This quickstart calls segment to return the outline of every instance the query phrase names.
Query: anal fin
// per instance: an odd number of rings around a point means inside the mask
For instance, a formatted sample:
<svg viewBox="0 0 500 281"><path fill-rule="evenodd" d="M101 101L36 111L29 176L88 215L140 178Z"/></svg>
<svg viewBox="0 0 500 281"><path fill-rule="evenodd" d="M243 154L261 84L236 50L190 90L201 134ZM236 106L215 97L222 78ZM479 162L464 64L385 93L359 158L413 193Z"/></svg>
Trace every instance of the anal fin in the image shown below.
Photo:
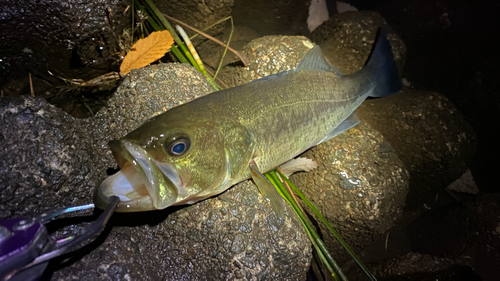
<svg viewBox="0 0 500 281"><path fill-rule="evenodd" d="M252 160L249 166L251 173L252 179L259 189L260 193L266 198L269 199L271 206L275 212L280 223L282 223L284 219L284 211L282 203L282 199L280 194L267 178L259 171L255 161Z"/></svg>

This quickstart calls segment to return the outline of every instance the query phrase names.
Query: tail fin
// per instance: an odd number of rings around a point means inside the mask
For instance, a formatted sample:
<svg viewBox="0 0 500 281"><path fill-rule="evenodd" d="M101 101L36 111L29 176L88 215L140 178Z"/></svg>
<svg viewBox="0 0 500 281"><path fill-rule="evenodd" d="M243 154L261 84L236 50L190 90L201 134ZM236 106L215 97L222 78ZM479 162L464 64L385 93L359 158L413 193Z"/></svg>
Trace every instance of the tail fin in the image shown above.
<svg viewBox="0 0 500 281"><path fill-rule="evenodd" d="M365 67L376 77L376 86L371 97L384 97L398 92L402 88L396 65L394 61L391 46L387 38L387 26L381 30L381 31L374 48Z"/></svg>

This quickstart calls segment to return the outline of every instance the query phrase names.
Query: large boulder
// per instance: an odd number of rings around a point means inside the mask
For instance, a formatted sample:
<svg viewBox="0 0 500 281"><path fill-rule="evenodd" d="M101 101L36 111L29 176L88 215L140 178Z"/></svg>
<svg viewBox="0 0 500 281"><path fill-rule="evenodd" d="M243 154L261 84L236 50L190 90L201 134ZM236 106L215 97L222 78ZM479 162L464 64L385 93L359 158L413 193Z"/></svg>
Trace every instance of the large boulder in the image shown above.
<svg viewBox="0 0 500 281"><path fill-rule="evenodd" d="M305 152L302 156L315 160L319 164L318 168L310 172L293 175L291 179L307 198L312 202L357 254L392 227L395 221L401 217L409 185L409 175L404 165L382 134L367 123L363 123L336 137ZM351 257L325 226L314 216L318 222L319 227L326 246L339 263L346 261Z"/></svg>
<svg viewBox="0 0 500 281"><path fill-rule="evenodd" d="M16 98L0 98L0 217L4 218L22 215L31 215L59 207L88 203L90 194L95 187L97 171L92 168L95 157L92 153L91 144L91 139L84 133L77 120L59 109L47 103L44 99L24 96Z"/></svg>
<svg viewBox="0 0 500 281"><path fill-rule="evenodd" d="M361 120L368 123L382 133L398 154L410 173L410 190L406 208L412 210L422 207L427 200L434 198L439 191L457 179L466 172L474 154L476 145L475 132L460 113L454 104L440 93L415 90L405 87L400 93L383 99L368 100L358 109L357 113Z"/></svg>
<svg viewBox="0 0 500 281"><path fill-rule="evenodd" d="M133 214L116 214L99 243L83 248L71 262L52 267L54 280L69 280L83 278L94 280L124 279L141 280L180 279L191 278L203 280L269 278L279 280L304 280L311 260L311 246L298 218L286 207L286 218L284 224L277 224L271 207L250 181L246 181L217 197L208 199L190 207L168 209L163 211ZM108 140L121 137L137 127L147 119L174 106L208 93L212 90L202 75L189 66L177 64L163 64L133 71L125 80L109 102L109 107L87 120L75 119L39 98L24 97L3 99L0 112L3 138L1 154L0 186L2 218L23 215L32 215L56 207L87 203L91 200L93 190L106 175L107 170L117 168L106 146ZM77 226L70 229L74 232L82 227Z"/></svg>
<svg viewBox="0 0 500 281"><path fill-rule="evenodd" d="M472 160L476 145L475 133L458 110L455 105L440 93L420 91L405 87L400 93L383 99L369 99L358 109L357 114L363 122L369 123L372 127L381 132L386 139L392 146L410 173L410 189L406 209L415 209L463 174ZM335 15L312 32L311 40L320 45L326 57L345 74L350 74L362 68L368 59L379 30L388 23L378 13L370 11L348 12ZM406 46L402 41L389 27L385 27L389 30L388 37L391 44L395 62L401 75L406 61Z"/></svg>
<svg viewBox="0 0 500 281"><path fill-rule="evenodd" d="M3 27L0 31L0 56L2 60L0 67L2 74L0 78L0 85L21 77L27 84L28 68L30 72L45 75L48 69L58 75L74 78L95 78L95 73L86 69L82 71L84 66L106 69L103 73L112 66L116 66L116 60L112 60L118 48L115 38L121 36L124 28L130 28L130 12L123 14L130 2L125 0L77 1L60 0L52 1L43 0L35 1L1 1L0 6L0 23ZM6 94L18 94L16 87L5 87ZM108 8L111 13L112 24L108 23ZM41 82L37 89L46 85Z"/></svg>
<svg viewBox="0 0 500 281"><path fill-rule="evenodd" d="M323 52L328 60L341 70L345 74L353 73L364 66L370 54L381 28L385 27L388 31L388 39L391 44L395 62L401 75L406 61L406 47L403 41L388 27L385 19L378 13L371 11L362 11L358 12L347 12L336 14L329 19L312 32L310 37L312 41L321 46Z"/></svg>

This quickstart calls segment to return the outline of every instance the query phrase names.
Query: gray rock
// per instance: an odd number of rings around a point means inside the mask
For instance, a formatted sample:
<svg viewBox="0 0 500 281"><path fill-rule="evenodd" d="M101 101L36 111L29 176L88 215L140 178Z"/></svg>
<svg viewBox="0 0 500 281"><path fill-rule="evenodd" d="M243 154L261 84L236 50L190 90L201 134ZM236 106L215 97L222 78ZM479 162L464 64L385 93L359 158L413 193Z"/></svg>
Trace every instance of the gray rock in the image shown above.
<svg viewBox="0 0 500 281"><path fill-rule="evenodd" d="M476 195L479 194L479 189L474 180L472 173L468 168L465 173L459 178L453 182L447 187L448 189L453 191Z"/></svg>
<svg viewBox="0 0 500 281"><path fill-rule="evenodd" d="M338 136L305 152L302 156L315 160L319 164L318 168L310 172L292 175L291 180L318 209L351 247L358 253L393 226L394 222L401 216L408 190L409 176L407 171L395 152L383 136L367 123L363 123ZM324 225L316 218L325 243L337 262L341 263L347 261L350 256Z"/></svg>
<svg viewBox="0 0 500 281"><path fill-rule="evenodd" d="M379 280L481 280L480 278L468 264L464 259L453 259L412 252L407 254L388 261L386 261L375 266L372 271Z"/></svg>
<svg viewBox="0 0 500 281"><path fill-rule="evenodd" d="M192 206L139 214L115 214L109 228L97 242L82 249L71 263L54 268L53 279L68 280L85 278L91 280L127 279L138 280L182 280L191 278L205 280L267 278L278 280L303 280L310 265L311 249L307 236L296 216L286 207L287 218L282 226L277 224L270 205L259 195L257 187L246 180L218 197L208 199ZM2 217L35 214L54 207L86 203L91 200L93 189L105 176L105 171L116 166L105 144L110 138L119 138L135 128L150 117L176 105L207 93L212 90L202 75L189 66L177 64L163 64L134 71L127 76L105 110L97 113L95 117L87 120L78 120L37 98L24 97L13 99L3 99L1 106L3 146L1 152L0 186ZM77 231L82 226L73 226L69 231ZM51 167L46 176L43 169L47 166Z"/></svg>
<svg viewBox="0 0 500 281"><path fill-rule="evenodd" d="M3 27L0 31L2 56L0 84L19 77L27 78L27 67L45 74L47 69L57 70L56 74L64 73L68 77L86 78L89 73L88 69L78 73L78 67L71 67L81 65L109 68L114 62L110 59L116 51L117 46L112 32L118 36L122 35L123 28L130 27L130 12L122 16L129 2L120 0L80 1L61 0L57 1L22 1L1 1L0 6L0 22ZM108 7L112 12L114 30L112 30L106 21L106 14Z"/></svg>
<svg viewBox="0 0 500 281"><path fill-rule="evenodd" d="M94 161L90 140L82 131L77 120L41 99L25 96L16 98L0 98L0 218L39 213L53 208L81 204L88 202L92 191L95 187L96 170L91 166Z"/></svg>
<svg viewBox="0 0 500 281"><path fill-rule="evenodd" d="M359 12L347 12L335 15L325 22L311 33L311 40L320 46L326 58L337 67L345 74L353 73L362 68L366 63L378 34L378 30L386 25L386 21L378 13L370 11L361 11ZM393 32L388 32L388 39L391 44L395 62L401 75L406 59L406 47L402 40Z"/></svg>
<svg viewBox="0 0 500 281"><path fill-rule="evenodd" d="M302 36L266 36L253 40L244 47L242 52L247 56L251 63L248 67L236 66L227 66L221 71L220 76L226 83L230 87L232 87L245 84L257 79L273 74L294 69L301 59L314 45L310 40Z"/></svg>
<svg viewBox="0 0 500 281"><path fill-rule="evenodd" d="M365 101L357 110L357 114L363 122L367 122L377 130L381 132L397 153L399 157L405 164L410 173L410 189L406 209L418 209L427 198L434 197L437 192L451 183L465 172L474 154L476 142L475 133L456 108L449 100L439 93L419 91L405 88L400 93L383 99L373 99Z"/></svg>
<svg viewBox="0 0 500 281"><path fill-rule="evenodd" d="M286 208L287 218L284 224L278 227L269 216L272 209L259 193L257 188L249 180L232 188L219 196L184 208L145 213L127 214L116 214L113 224L122 226L114 226L104 243L72 265L54 273L53 280L70 280L69 275L92 280L213 280L242 279L303 280L310 265L311 250L306 233L302 229L301 223L291 213L291 208Z"/></svg>

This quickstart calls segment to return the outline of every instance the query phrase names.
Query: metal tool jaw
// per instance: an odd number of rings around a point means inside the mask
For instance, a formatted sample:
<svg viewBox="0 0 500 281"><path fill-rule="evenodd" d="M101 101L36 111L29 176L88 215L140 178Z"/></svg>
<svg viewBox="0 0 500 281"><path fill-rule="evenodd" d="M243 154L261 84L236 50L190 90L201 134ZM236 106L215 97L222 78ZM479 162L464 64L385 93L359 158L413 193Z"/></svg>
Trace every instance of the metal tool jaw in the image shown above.
<svg viewBox="0 0 500 281"><path fill-rule="evenodd" d="M114 196L110 198L109 205L99 217L99 218L86 227L75 234L56 241L51 239L45 226L45 224L62 214L93 208L95 204L90 204L58 209L45 213L39 215L35 217L0 220L0 280L21 281L37 280L43 273L47 265L49 260L67 253L86 240L100 233L105 226L115 209L119 201L118 197Z"/></svg>

